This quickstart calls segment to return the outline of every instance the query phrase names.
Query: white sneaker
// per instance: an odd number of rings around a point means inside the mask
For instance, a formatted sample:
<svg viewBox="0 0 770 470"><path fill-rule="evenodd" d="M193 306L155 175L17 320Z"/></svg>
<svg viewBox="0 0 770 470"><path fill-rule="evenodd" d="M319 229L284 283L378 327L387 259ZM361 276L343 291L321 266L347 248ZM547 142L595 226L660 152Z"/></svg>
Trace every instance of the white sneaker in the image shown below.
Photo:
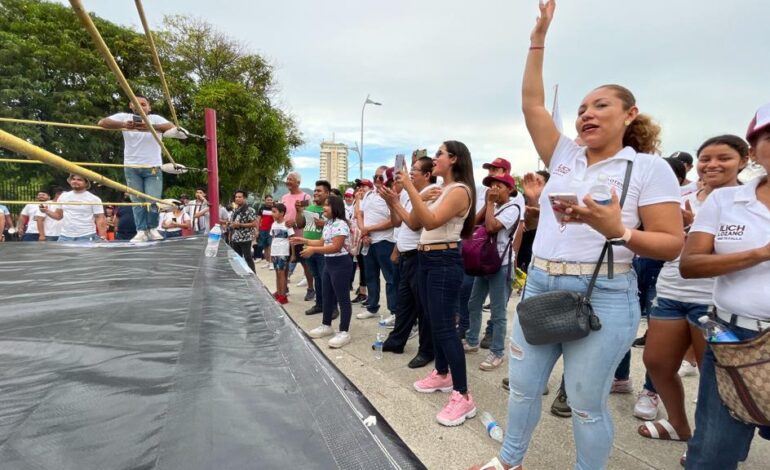
<svg viewBox="0 0 770 470"><path fill-rule="evenodd" d="M395 315L390 315L389 317L385 319L385 323L386 327L390 329L394 329L395 325L395 319L396 319Z"/></svg>
<svg viewBox="0 0 770 470"><path fill-rule="evenodd" d="M693 365L687 360L683 360L677 374L681 377L698 376L698 370L697 366Z"/></svg>
<svg viewBox="0 0 770 470"><path fill-rule="evenodd" d="M270 271L274 271L275 269L274 265L271 263L267 266Z"/></svg>
<svg viewBox="0 0 770 470"><path fill-rule="evenodd" d="M379 314L370 312L367 310L365 310L361 312L357 314L356 313L356 318L361 320L366 319L372 318L378 316L378 315Z"/></svg>
<svg viewBox="0 0 770 470"><path fill-rule="evenodd" d="M644 389L639 393L633 412L634 416L643 420L652 421L656 419L658 412L659 398L657 394L645 389Z"/></svg>
<svg viewBox="0 0 770 470"><path fill-rule="evenodd" d="M296 285L298 287L303 287L308 285L307 280L307 279L303 277Z"/></svg>
<svg viewBox="0 0 770 470"><path fill-rule="evenodd" d="M157 229L151 229L148 231L149 235L149 239L153 241L163 240L164 238Z"/></svg>
<svg viewBox="0 0 770 470"><path fill-rule="evenodd" d="M334 330L331 326L323 325L323 324L311 330L306 333L312 338L320 338L334 334Z"/></svg>
<svg viewBox="0 0 770 470"><path fill-rule="evenodd" d="M136 235L129 241L132 243L141 243L149 241L149 238L146 232L147 231L138 231Z"/></svg>
<svg viewBox="0 0 770 470"><path fill-rule="evenodd" d="M329 340L328 344L330 348L340 348L351 342L351 338L348 332L339 331L334 337Z"/></svg>

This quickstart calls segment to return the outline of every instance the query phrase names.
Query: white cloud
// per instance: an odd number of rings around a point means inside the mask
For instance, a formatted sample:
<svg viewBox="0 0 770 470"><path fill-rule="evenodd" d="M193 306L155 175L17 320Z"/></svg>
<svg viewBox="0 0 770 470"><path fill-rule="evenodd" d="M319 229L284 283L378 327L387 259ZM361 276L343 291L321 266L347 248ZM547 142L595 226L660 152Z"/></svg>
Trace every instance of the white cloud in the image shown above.
<svg viewBox="0 0 770 470"><path fill-rule="evenodd" d="M301 156L292 156L291 158L292 164L295 169L309 169L313 168L317 169L319 166L319 157Z"/></svg>

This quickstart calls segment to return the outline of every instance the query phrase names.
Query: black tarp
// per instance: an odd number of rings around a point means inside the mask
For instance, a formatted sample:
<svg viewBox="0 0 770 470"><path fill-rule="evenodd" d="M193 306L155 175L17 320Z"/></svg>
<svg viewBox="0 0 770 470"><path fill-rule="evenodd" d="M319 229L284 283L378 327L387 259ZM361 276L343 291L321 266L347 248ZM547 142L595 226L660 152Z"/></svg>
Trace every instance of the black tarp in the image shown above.
<svg viewBox="0 0 770 470"><path fill-rule="evenodd" d="M148 469L417 468L424 467L362 395L310 342L253 275L247 275L224 244L216 258L203 257L204 239L194 237L139 245L123 243L76 245L49 243L0 243L0 469ZM361 420L373 414L378 423L368 428Z"/></svg>

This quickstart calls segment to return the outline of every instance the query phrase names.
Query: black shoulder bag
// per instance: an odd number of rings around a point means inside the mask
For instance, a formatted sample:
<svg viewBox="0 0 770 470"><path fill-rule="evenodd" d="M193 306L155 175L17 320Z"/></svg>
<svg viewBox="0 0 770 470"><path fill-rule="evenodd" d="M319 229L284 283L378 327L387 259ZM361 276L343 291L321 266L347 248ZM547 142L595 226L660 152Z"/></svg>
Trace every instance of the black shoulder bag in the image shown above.
<svg viewBox="0 0 770 470"><path fill-rule="evenodd" d="M601 330L601 322L593 310L590 300L601 266L606 254L608 261L608 277L613 278L613 251L610 242L606 240L585 295L578 292L564 290L548 292L522 300L517 307L517 313L526 340L529 344L536 345L563 343L580 339L585 337L592 331ZM629 185L633 162L628 161L620 203L621 209L624 203Z"/></svg>

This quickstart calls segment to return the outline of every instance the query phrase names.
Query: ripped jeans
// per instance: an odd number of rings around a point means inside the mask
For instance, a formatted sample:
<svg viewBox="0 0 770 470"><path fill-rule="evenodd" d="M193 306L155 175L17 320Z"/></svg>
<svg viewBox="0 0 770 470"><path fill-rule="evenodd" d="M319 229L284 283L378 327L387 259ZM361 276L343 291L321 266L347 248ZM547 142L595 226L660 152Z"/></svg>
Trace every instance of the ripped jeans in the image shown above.
<svg viewBox="0 0 770 470"><path fill-rule="evenodd" d="M518 465L522 463L534 430L540 418L542 392L556 362L561 355L564 359L564 377L569 404L572 408L573 432L577 449L576 470L596 470L605 468L611 451L614 434L607 403L614 372L634 340L640 319L636 273L632 270L627 273L615 275L613 280L601 275L597 280L591 300L595 312L601 320L602 328L581 339L567 343L534 346L526 342L517 316L514 317L509 355L509 369L510 391L508 406L507 430L499 458L509 465ZM554 290L569 290L585 293L591 276L555 276L531 265L523 298Z"/></svg>

